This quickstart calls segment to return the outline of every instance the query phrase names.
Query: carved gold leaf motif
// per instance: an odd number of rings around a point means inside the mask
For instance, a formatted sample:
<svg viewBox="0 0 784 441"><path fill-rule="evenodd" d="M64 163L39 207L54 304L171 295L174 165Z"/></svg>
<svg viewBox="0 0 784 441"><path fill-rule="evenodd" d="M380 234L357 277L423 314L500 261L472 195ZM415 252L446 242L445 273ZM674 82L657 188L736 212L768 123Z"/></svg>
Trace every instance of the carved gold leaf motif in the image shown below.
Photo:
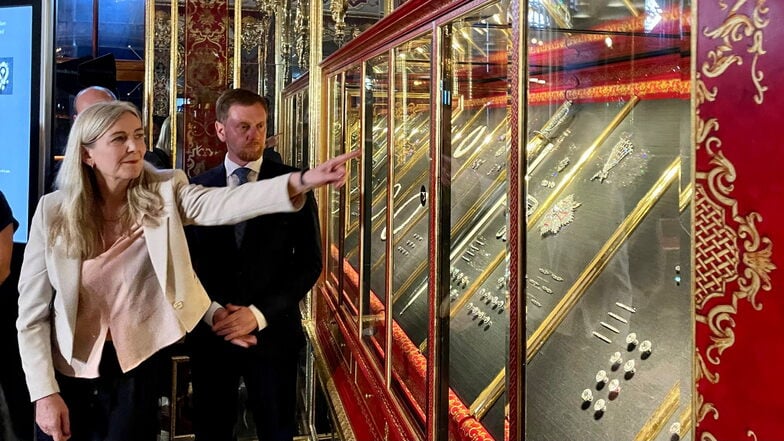
<svg viewBox="0 0 784 441"><path fill-rule="evenodd" d="M753 97L755 104L762 105L768 87L762 84L765 76L758 66L760 57L766 53L763 47L763 30L770 23L765 0L756 0L749 14L739 13L748 0L737 0L732 5L719 1L719 8L727 14L722 24L715 28L704 27L702 34L715 42L715 47L705 53L705 60L695 78L696 122L695 132L698 152L704 146L703 152L710 160L708 170L696 173L695 248L697 267L695 274L695 302L697 326L708 325L710 344L706 347L698 347L696 355L696 382L699 388L702 379L713 385L719 382L719 372L711 372L710 366L719 366L722 353L735 344L735 321L740 300L747 300L756 311L763 308L756 298L760 289L769 291L772 287L769 273L777 268L772 262L772 242L758 233L757 224L762 221L762 216L756 212L741 214L736 199L732 197L736 175L734 165L722 152L723 143L718 133L720 127L719 118L700 114L702 104L716 101L719 88L704 81L721 76L733 66L750 65L750 76L756 92ZM696 392L698 424L709 414L717 421L720 413L713 403L706 402L702 391ZM705 429L698 434L701 441L717 441L717 437ZM749 429L746 435L756 440L755 432Z"/></svg>

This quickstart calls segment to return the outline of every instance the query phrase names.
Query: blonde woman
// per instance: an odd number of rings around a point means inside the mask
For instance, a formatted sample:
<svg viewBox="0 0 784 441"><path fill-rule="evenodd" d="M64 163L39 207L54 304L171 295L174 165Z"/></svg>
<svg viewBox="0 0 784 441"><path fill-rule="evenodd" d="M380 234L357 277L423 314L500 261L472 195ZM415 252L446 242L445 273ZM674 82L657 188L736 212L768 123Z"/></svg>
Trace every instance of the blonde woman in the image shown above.
<svg viewBox="0 0 784 441"><path fill-rule="evenodd" d="M31 399L35 403L38 439L68 440L155 440L157 431L155 353L184 337L202 318L210 323L213 317L204 317L211 301L192 269L183 226L234 224L265 213L299 210L309 189L328 184L343 185L345 174L344 163L360 153L354 152L332 159L310 170L230 188L208 188L189 184L184 173L178 170L156 171L142 160L145 149L140 113L132 104L116 101L92 105L78 115L69 137L65 157L56 181L58 190L41 198L33 218L19 281L19 316L17 324L21 356ZM232 343L244 346L256 344L254 335L236 337Z"/></svg>

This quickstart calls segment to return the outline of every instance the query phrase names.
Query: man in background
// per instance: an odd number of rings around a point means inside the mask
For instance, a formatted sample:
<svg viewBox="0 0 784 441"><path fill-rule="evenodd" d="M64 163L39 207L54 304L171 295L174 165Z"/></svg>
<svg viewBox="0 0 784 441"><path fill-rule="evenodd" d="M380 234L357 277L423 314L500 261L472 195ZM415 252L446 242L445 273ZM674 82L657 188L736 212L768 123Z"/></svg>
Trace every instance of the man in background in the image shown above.
<svg viewBox="0 0 784 441"><path fill-rule="evenodd" d="M85 109L94 104L101 102L108 102L117 100L116 95L110 90L101 86L90 86L78 92L74 100L74 118ZM172 168L171 157L164 151L159 152L156 150L152 151L148 149L144 155L144 159L158 169L163 169Z"/></svg>
<svg viewBox="0 0 784 441"><path fill-rule="evenodd" d="M88 107L99 102L108 102L117 100L116 95L110 90L104 87L98 86L91 86L79 91L74 99L74 118L80 113Z"/></svg>
<svg viewBox="0 0 784 441"><path fill-rule="evenodd" d="M253 415L259 441L291 441L296 432L296 390L299 355L305 343L298 304L312 287L322 270L321 242L316 203L311 192L304 207L298 212L260 216L232 227L193 227L189 232L189 244L196 273L214 302L206 316L212 327L201 322L188 337L192 376L195 432L197 441L224 441L236 439L235 423L238 415L238 392L241 376L247 388L248 406ZM194 178L193 183L214 187L240 185L244 182L270 178L297 170L289 166L263 159L268 107L267 102L256 93L241 89L225 91L218 99L216 107L216 134L227 146L227 153L223 163ZM248 349L234 345L229 340L240 337L253 339L257 343Z"/></svg>

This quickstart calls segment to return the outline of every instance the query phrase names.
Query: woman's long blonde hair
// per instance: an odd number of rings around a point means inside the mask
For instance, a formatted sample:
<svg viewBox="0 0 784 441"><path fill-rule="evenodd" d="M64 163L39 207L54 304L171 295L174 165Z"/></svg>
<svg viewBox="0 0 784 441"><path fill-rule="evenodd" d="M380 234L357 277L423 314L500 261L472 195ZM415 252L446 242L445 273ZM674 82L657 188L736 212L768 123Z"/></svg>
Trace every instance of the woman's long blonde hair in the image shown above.
<svg viewBox="0 0 784 441"><path fill-rule="evenodd" d="M104 134L126 113L131 113L141 121L140 113L134 105L120 101L93 104L78 115L69 135L65 155L56 179L56 187L65 195L49 232L49 243L54 244L59 236L65 246L69 256L85 259L97 256L102 250L101 234L104 220L100 206L101 198L94 169L83 162L83 149L92 149L96 141ZM135 224L146 222L157 223L156 219L163 209L163 198L158 194L159 179L151 165L145 164L140 176L130 181L127 191L127 204L120 217L120 221L124 229L129 229Z"/></svg>

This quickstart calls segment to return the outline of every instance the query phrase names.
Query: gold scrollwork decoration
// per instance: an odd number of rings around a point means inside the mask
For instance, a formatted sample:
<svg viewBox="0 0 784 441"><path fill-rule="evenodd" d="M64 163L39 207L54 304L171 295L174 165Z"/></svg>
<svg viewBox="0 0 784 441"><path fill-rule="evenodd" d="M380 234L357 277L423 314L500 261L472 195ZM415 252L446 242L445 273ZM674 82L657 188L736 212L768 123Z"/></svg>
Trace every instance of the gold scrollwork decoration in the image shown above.
<svg viewBox="0 0 784 441"><path fill-rule="evenodd" d="M695 358L696 364L697 366L695 382L699 382L703 378L707 379L711 383L716 384L719 380L719 373L712 373L707 367L701 353L697 352Z"/></svg>
<svg viewBox="0 0 784 441"><path fill-rule="evenodd" d="M733 65L743 65L743 58L733 49L733 44L749 38L752 44L745 51L753 55L750 72L753 84L758 91L753 100L758 104L762 104L764 100L764 92L769 88L761 83L765 74L757 68L759 57L767 53L763 47L763 30L771 22L767 16L769 8L765 6L765 0L757 0L751 15L739 14L739 9L747 0L737 0L723 23L714 29L707 28L702 32L706 37L716 40L721 40L713 50L708 51L707 58L711 60L703 63L701 71L706 77L714 78L723 74Z"/></svg>
<svg viewBox="0 0 784 441"><path fill-rule="evenodd" d="M697 260L705 266L720 252L722 262L728 262L717 278L723 278L721 285L712 284L701 274L717 274L716 268L702 268L696 284L696 296L699 319L709 326L713 343L704 351L710 364L718 365L721 352L734 344L734 321L732 317L737 313L737 304L739 300L748 300L755 310L761 310L762 305L758 303L756 297L760 290L771 291L771 285L769 273L777 267L771 262L772 250L772 243L769 238L760 236L756 224L763 219L759 213L753 212L743 216L738 213L737 201L729 197L734 188L735 174L734 166L719 151L710 162L715 167L707 173L699 173L708 185L708 193L699 192L698 212L704 213L700 219L707 219L709 212L716 212L718 205L722 206L719 217L723 218L722 211L729 211L731 219L737 226L736 234L728 233L728 228L703 229L697 237L697 253L710 253ZM737 281L737 290L733 293L730 302L714 306L706 305L709 298L723 295L725 283ZM741 260L743 264L742 272L736 270ZM722 243L721 247L714 247L718 243ZM702 312L706 307L711 309ZM704 220L703 224L710 223Z"/></svg>
<svg viewBox="0 0 784 441"><path fill-rule="evenodd" d="M720 148L722 144L721 140L716 136L711 136L712 132L715 132L719 130L718 118L709 118L707 121L700 118L698 114L696 120L697 147L698 151L703 144L710 155L714 155L714 149Z"/></svg>
<svg viewBox="0 0 784 441"><path fill-rule="evenodd" d="M704 418L710 414L713 414L713 419L717 421L719 417L719 413L713 404L704 402L704 398L701 394L697 394L696 401L697 399L697 406L696 419L698 424L705 419Z"/></svg>

